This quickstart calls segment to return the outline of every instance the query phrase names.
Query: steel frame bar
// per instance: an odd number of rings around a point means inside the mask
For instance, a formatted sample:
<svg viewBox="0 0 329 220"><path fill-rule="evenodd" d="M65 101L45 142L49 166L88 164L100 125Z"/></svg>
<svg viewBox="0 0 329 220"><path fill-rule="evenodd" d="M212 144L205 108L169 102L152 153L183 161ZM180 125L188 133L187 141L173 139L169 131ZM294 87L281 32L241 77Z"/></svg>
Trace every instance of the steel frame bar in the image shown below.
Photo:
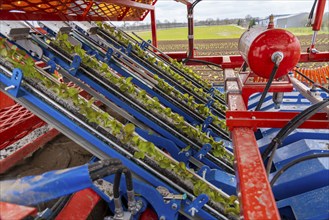
<svg viewBox="0 0 329 220"><path fill-rule="evenodd" d="M326 0L318 0L317 5L316 14L313 25L313 31L319 31L321 28L322 21L324 13L326 2Z"/></svg>
<svg viewBox="0 0 329 220"><path fill-rule="evenodd" d="M226 111L226 118L227 116L226 123L231 130L237 127L242 127L240 126L252 128L255 130L258 128L281 128L285 126L293 118L300 113L296 112L258 112L236 111ZM302 124L299 128L318 129L329 129L328 116L326 113L318 113Z"/></svg>
<svg viewBox="0 0 329 220"><path fill-rule="evenodd" d="M197 59L212 62L223 66L223 68L240 68L244 61L240 55L232 55L229 62L223 62L223 57L225 56L195 56L194 59ZM318 53L302 53L299 62L325 62L329 60L329 52L322 52ZM179 52L169 52L165 54L174 59L181 60L187 58L187 52L183 51ZM190 61L186 63L189 65L202 65L202 64ZM160 56L162 55L158 53L159 57Z"/></svg>
<svg viewBox="0 0 329 220"><path fill-rule="evenodd" d="M155 17L155 10L151 10L153 11L150 11L151 19L151 23L152 39L152 44L154 47L158 47L157 36L156 18Z"/></svg>
<svg viewBox="0 0 329 220"><path fill-rule="evenodd" d="M323 100L324 99L320 96L317 96L313 94L312 93L308 87L304 84L295 78L290 76L290 80L296 89L297 90L307 99L312 103L315 104ZM329 113L329 105L322 110L323 112L327 112L328 115Z"/></svg>
<svg viewBox="0 0 329 220"><path fill-rule="evenodd" d="M276 204L265 170L255 137L253 129L248 127L240 126L242 127L234 127L231 132L234 149L235 161L238 183L238 187L239 191L238 194L240 201L242 213L241 213L246 220L255 219L280 219L280 217ZM236 91L239 87L235 88L227 87L227 96L228 106L231 111L246 111L246 105L243 100L243 96L241 95L241 91ZM237 81L240 76L236 76L233 69L224 69L225 80L234 81L234 79L238 85ZM224 57L223 62L230 62L230 57Z"/></svg>
<svg viewBox="0 0 329 220"><path fill-rule="evenodd" d="M74 219L87 219L90 214L94 208L101 199L101 197L95 192L91 189L85 189L83 190L78 192L74 194L68 203L62 210L55 219L55 220Z"/></svg>

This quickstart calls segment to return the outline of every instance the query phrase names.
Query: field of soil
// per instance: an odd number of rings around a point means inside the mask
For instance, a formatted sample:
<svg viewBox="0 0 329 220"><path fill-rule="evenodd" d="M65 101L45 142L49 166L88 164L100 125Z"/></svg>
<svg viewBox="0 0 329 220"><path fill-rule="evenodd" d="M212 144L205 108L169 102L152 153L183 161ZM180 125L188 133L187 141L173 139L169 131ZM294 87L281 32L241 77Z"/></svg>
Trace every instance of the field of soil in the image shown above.
<svg viewBox="0 0 329 220"><path fill-rule="evenodd" d="M217 39L213 40L195 40L196 56L205 56L226 55L239 55L238 48L238 39ZM159 49L166 52L179 51L188 51L188 45L187 40L178 40L176 41L158 41ZM329 51L329 35L325 34L320 34L317 38L316 48L320 51ZM312 35L305 35L301 36L298 36L299 41L300 41L303 53L304 51L305 53L311 42Z"/></svg>

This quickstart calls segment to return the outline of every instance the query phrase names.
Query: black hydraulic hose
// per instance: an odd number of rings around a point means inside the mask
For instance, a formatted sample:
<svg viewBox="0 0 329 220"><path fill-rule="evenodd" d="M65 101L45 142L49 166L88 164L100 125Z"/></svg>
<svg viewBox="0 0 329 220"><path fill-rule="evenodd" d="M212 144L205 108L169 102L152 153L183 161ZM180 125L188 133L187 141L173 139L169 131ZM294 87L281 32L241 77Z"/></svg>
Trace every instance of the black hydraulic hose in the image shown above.
<svg viewBox="0 0 329 220"><path fill-rule="evenodd" d="M311 117L316 113L329 104L329 100L324 100L306 109L294 118L283 128L280 131L272 141L262 155L263 160L265 160L271 152L271 155L267 163L267 174L269 174L272 166L272 162L274 157L275 152L279 145L286 136L287 136L294 130Z"/></svg>
<svg viewBox="0 0 329 220"><path fill-rule="evenodd" d="M274 79L278 69L279 65L275 63L275 64L273 68L271 73L270 78L269 78L264 90L259 101L255 110L255 111L259 111L263 103L265 98L272 83Z"/></svg>
<svg viewBox="0 0 329 220"><path fill-rule="evenodd" d="M318 0L314 0L314 1L313 5L309 14L308 21L309 19L309 24L307 25L311 25L311 24L313 17L315 8L317 1Z"/></svg>
<svg viewBox="0 0 329 220"><path fill-rule="evenodd" d="M221 69L222 69L222 66L218 64L211 62L203 60L195 59L189 59L188 61L192 62L203 63L203 64L215 66Z"/></svg>
<svg viewBox="0 0 329 220"><path fill-rule="evenodd" d="M290 121L288 122L286 126L281 129L280 131L265 150L262 154L262 159L265 160L269 155L273 148L274 148L275 142L278 142L280 145L281 139L282 137L287 136L289 131L292 130L294 130L297 125L297 127L305 121L302 121L304 114L308 114L316 109L317 107L318 106L323 104L324 106L328 105L329 100L324 100L306 109Z"/></svg>
<svg viewBox="0 0 329 220"><path fill-rule="evenodd" d="M322 90L327 93L329 93L329 90L317 83L311 79L301 72L297 70L294 70L294 71L310 82L316 87L320 88ZM296 68L299 68L297 65Z"/></svg>
<svg viewBox="0 0 329 220"><path fill-rule="evenodd" d="M196 1L192 3L191 7L189 8L188 15L193 14L194 7L201 1L203 0L196 0ZM182 61L182 63L186 64L190 59L192 55L192 54L189 53L188 57ZM193 47L192 49L194 49Z"/></svg>
<svg viewBox="0 0 329 220"><path fill-rule="evenodd" d="M295 165L304 161L312 159L325 157L329 157L329 153L323 153L319 154L314 154L301 157L289 163L284 166L278 171L277 172L273 177L270 183L270 184L272 188L274 184L283 173L290 168Z"/></svg>
<svg viewBox="0 0 329 220"><path fill-rule="evenodd" d="M49 215L47 219L50 220L55 219L55 218L60 212L71 198L72 195L67 195L62 197L50 208L51 212L50 217Z"/></svg>
<svg viewBox="0 0 329 220"><path fill-rule="evenodd" d="M127 168L126 167L122 167L118 169L115 174L113 189L114 198L118 198L120 197L120 193L119 189L121 178L122 173L124 173L126 177L126 183L127 191L132 191L133 189L132 175L131 171Z"/></svg>

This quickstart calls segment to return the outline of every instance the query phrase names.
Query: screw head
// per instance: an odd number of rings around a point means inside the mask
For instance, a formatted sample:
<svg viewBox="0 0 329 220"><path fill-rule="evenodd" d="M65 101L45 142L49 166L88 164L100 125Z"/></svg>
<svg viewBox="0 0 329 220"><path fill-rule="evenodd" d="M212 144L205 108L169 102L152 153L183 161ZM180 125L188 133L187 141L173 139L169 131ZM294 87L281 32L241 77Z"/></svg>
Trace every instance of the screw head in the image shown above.
<svg viewBox="0 0 329 220"><path fill-rule="evenodd" d="M166 217L164 216L162 216L158 219L161 220L166 220Z"/></svg>
<svg viewBox="0 0 329 220"><path fill-rule="evenodd" d="M178 206L177 205L176 203L173 203L171 207L173 210L176 210Z"/></svg>

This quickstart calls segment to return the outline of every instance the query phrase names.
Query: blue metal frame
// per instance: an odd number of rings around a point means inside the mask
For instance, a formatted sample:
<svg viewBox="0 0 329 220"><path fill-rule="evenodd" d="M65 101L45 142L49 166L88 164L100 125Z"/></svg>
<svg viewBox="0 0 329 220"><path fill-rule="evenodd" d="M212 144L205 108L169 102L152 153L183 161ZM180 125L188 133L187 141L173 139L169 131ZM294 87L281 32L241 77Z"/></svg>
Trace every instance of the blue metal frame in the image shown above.
<svg viewBox="0 0 329 220"><path fill-rule="evenodd" d="M177 194L177 191L145 170L141 167L136 164L131 160L122 155L97 138L89 132L76 124L67 117L60 113L60 112L32 94L22 87L17 87L18 93L22 96L18 98L12 94L12 97L18 100L23 99L27 101L37 107L42 111L47 114L49 118L52 118L56 120L68 129L73 131L83 139L90 144L107 155L111 157L120 159L125 166L148 182L148 184L152 185L153 187L162 186L166 187L171 193ZM15 79L22 79L23 74L19 69L15 69L15 73L11 79L4 75L5 74L0 73L0 82L6 86L10 86L14 83ZM198 214L202 217L209 219L215 219L205 211L201 210Z"/></svg>
<svg viewBox="0 0 329 220"><path fill-rule="evenodd" d="M56 63L66 70L75 77L79 79L90 86L96 91L104 95L108 99L129 113L160 134L164 137L174 142L178 147L182 149L188 145L184 142L165 129L158 125L153 121L139 112L103 87L91 79L84 73L80 70L76 71L76 68L77 64L73 62L78 62L82 59L74 58L72 64L68 64L60 58L45 48L43 47L44 55L51 59L51 63L50 61L48 65L52 65L52 61ZM201 161L207 165L215 169L222 169L211 161L203 157ZM193 155L197 153L196 151L192 150Z"/></svg>

